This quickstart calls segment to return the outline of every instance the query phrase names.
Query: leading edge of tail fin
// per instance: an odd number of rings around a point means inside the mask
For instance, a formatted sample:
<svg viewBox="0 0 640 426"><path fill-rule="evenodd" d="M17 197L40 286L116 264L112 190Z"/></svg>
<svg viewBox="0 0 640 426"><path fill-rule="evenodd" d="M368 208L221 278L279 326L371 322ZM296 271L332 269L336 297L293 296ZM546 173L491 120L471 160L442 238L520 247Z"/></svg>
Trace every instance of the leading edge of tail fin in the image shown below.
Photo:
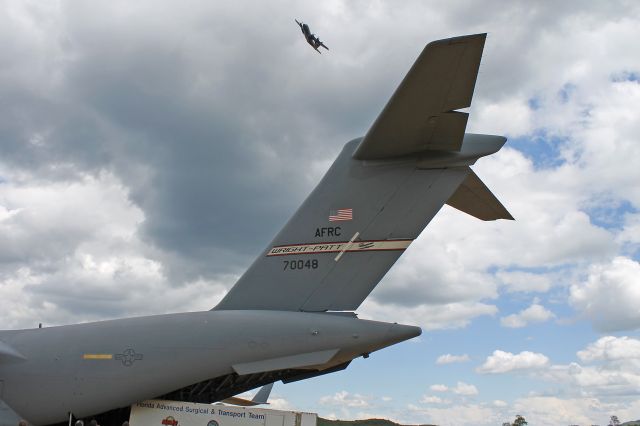
<svg viewBox="0 0 640 426"><path fill-rule="evenodd" d="M458 108L470 103L485 36L475 35L440 41L429 44L401 85L399 102L389 102L376 122L384 123L385 132L369 131L366 137L353 140L347 144L321 181L281 231L214 309L219 310L237 310L350 311L357 309L391 267L438 212L445 203L482 219L511 218L508 213L469 167L479 158L497 152L507 139L500 136L465 134L466 119L461 134L456 129L453 142L423 145L413 143L422 137L419 131L404 135L402 129L404 124L402 111L413 104L410 87L420 87L426 77L444 79L448 90L441 93L445 108ZM466 65L457 68L454 80L438 66L438 58L451 63ZM449 120L438 121L443 127L437 133L443 137L450 133L447 129ZM436 60L424 60L432 51L429 46L437 46ZM418 118L421 111L411 111L409 126ZM392 128L398 131L400 137L386 138ZM438 68L437 73L424 72L429 65ZM455 84L461 84L463 89L455 90ZM432 80L429 87L437 87Z"/></svg>

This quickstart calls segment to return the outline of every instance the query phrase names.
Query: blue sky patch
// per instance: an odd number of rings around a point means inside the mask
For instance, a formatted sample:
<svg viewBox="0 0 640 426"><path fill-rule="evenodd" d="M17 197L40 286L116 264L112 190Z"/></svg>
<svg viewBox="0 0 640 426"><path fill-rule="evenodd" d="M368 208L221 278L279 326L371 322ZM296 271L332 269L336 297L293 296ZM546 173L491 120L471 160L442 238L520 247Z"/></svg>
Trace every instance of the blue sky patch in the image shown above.
<svg viewBox="0 0 640 426"><path fill-rule="evenodd" d="M502 268L500 268L500 271L509 272L524 272L534 274L546 274L554 272L559 272L572 269L573 265L569 265L563 264L564 265L540 266L531 267L521 266L513 266ZM497 268L491 271L492 272L497 272Z"/></svg>
<svg viewBox="0 0 640 426"><path fill-rule="evenodd" d="M561 155L561 150L569 138L548 134L544 128L536 131L531 135L524 136L510 139L508 144L512 147L520 151L528 158L532 160L536 169L540 169L555 168L560 166L566 162Z"/></svg>
<svg viewBox="0 0 640 426"><path fill-rule="evenodd" d="M584 211L589 215L591 222L595 225L608 230L618 230L624 227L624 222L625 215L630 214L638 213L638 210L627 200L623 200L611 198L610 200L598 200L593 202L594 206L585 209Z"/></svg>
<svg viewBox="0 0 640 426"><path fill-rule="evenodd" d="M527 103L530 109L535 111L540 109L541 107L541 101L540 97L536 96L534 96L527 101Z"/></svg>
<svg viewBox="0 0 640 426"><path fill-rule="evenodd" d="M566 104L570 99L575 92L577 88L577 86L571 83L565 83L559 91L558 96L561 101L561 103Z"/></svg>
<svg viewBox="0 0 640 426"><path fill-rule="evenodd" d="M610 79L613 82L619 82L630 81L638 83L640 83L640 72L638 71L622 71L622 72L612 75Z"/></svg>

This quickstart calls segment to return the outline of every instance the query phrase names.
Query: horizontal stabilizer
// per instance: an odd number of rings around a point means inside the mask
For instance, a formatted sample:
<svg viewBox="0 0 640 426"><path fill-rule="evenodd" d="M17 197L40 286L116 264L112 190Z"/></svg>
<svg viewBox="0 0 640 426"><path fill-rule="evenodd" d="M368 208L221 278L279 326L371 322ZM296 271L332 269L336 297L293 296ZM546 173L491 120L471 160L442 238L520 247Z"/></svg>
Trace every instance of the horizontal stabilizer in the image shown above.
<svg viewBox="0 0 640 426"><path fill-rule="evenodd" d="M251 400L246 399L234 396L219 401L225 404L229 404L239 406L244 406L242 407L261 405L258 403L256 403Z"/></svg>
<svg viewBox="0 0 640 426"><path fill-rule="evenodd" d="M254 397L253 397L251 401L256 404L266 404L268 403L268 399L272 390L274 383L270 383L261 387Z"/></svg>
<svg viewBox="0 0 640 426"><path fill-rule="evenodd" d="M471 102L486 37L485 33L435 41L427 45L371 127L354 154L354 158L362 160L371 160L401 156L432 150L458 151L462 144L468 117L467 113L457 112L453 110L469 107Z"/></svg>
<svg viewBox="0 0 640 426"><path fill-rule="evenodd" d="M452 207L482 220L489 221L500 219L504 219L513 220L513 217L473 171L469 167L469 173L464 181L446 203Z"/></svg>
<svg viewBox="0 0 640 426"><path fill-rule="evenodd" d="M232 366L235 372L240 375L244 375L262 372L289 369L301 368L325 364L330 361L340 349L327 350L277 358L268 359L255 362L236 364Z"/></svg>
<svg viewBox="0 0 640 426"><path fill-rule="evenodd" d="M274 383L271 383L261 387L254 397L250 400L242 398L235 396L230 397L223 400L221 402L234 405L241 406L252 406L268 404L268 399Z"/></svg>

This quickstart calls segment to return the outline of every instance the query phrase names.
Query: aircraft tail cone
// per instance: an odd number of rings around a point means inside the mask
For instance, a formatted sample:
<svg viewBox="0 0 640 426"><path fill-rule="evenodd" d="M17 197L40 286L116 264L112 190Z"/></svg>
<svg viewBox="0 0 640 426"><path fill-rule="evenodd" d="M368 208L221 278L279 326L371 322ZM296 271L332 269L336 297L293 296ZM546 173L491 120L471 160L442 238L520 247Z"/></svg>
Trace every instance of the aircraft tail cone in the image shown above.
<svg viewBox="0 0 640 426"><path fill-rule="evenodd" d="M393 323L390 328L388 334L389 339L394 341L394 343L404 341L422 335L422 330L420 327L408 325Z"/></svg>

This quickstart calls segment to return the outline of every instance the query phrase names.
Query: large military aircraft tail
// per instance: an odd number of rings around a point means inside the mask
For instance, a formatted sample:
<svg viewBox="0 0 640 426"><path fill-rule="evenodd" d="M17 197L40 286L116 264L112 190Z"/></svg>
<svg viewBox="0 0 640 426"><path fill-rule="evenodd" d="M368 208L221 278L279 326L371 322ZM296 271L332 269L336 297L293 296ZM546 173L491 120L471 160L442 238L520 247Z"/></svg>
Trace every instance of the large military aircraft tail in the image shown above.
<svg viewBox="0 0 640 426"><path fill-rule="evenodd" d="M437 41L427 45L366 135L347 143L322 180L286 225L214 310L352 311L357 308L445 203L483 220L512 219L509 213L469 167L480 157L497 152L507 140L501 136L465 134L468 114L454 110L470 106L486 35L480 34Z"/></svg>

